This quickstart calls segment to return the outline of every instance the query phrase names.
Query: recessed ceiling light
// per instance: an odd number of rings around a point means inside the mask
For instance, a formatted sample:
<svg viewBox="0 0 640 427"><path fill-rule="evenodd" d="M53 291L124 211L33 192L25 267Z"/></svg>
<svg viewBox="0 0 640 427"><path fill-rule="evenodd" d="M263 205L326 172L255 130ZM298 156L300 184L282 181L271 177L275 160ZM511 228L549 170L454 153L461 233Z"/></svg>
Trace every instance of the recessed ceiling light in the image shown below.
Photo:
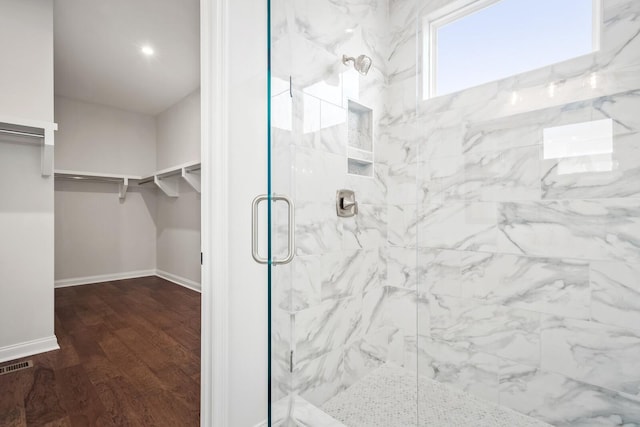
<svg viewBox="0 0 640 427"><path fill-rule="evenodd" d="M154 50L151 46L147 45L145 45L141 47L141 52L146 56L150 56L154 55Z"/></svg>

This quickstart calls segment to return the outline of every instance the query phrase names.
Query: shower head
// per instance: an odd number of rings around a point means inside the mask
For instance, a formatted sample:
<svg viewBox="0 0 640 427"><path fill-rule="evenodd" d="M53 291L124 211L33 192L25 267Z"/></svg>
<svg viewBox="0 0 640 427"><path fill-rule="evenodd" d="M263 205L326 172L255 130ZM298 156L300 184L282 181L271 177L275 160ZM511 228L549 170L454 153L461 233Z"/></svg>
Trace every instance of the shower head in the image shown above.
<svg viewBox="0 0 640 427"><path fill-rule="evenodd" d="M361 55L356 58L343 55L342 63L348 66L351 61L356 71L358 71L362 75L367 75L372 65L372 59L365 55Z"/></svg>

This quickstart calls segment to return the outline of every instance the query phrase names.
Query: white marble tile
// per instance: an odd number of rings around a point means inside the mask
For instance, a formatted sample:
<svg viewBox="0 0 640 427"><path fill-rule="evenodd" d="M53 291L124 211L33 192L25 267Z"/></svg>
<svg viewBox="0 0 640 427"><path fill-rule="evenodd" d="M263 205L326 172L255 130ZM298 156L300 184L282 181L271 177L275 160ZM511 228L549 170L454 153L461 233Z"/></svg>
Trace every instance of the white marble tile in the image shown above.
<svg viewBox="0 0 640 427"><path fill-rule="evenodd" d="M293 103L288 91L279 94L271 98L271 125L273 129L289 131L293 131Z"/></svg>
<svg viewBox="0 0 640 427"><path fill-rule="evenodd" d="M292 144L293 140L292 132L272 128L272 144L271 148L272 164L273 165L271 178L273 192L280 194L287 194L292 195L295 167L294 158L295 160L295 151Z"/></svg>
<svg viewBox="0 0 640 427"><path fill-rule="evenodd" d="M342 224L337 217L335 211L335 202L318 203L316 202L305 202L297 201L295 206L296 218L296 252L298 256L309 255L316 255L335 251L342 246Z"/></svg>
<svg viewBox="0 0 640 427"><path fill-rule="evenodd" d="M416 198L416 187L417 165L409 163L410 164L397 164L389 166L387 182L387 202L394 205L417 203Z"/></svg>
<svg viewBox="0 0 640 427"><path fill-rule="evenodd" d="M496 204L489 202L475 202L451 201L444 204L434 203L426 204L419 213L418 228L418 247L433 247L451 249L489 251L496 249L498 234Z"/></svg>
<svg viewBox="0 0 640 427"><path fill-rule="evenodd" d="M343 389L342 380L344 369L343 349L339 348L314 359L297 362L295 362L293 375L294 381L294 392L298 394L306 400L318 407Z"/></svg>
<svg viewBox="0 0 640 427"><path fill-rule="evenodd" d="M427 190L426 195L432 202L441 202L448 200L508 201L517 200L540 200L540 168L539 164L540 150L539 146L532 146L507 150L469 154L458 156L432 159L420 165L419 175L422 179L422 186Z"/></svg>
<svg viewBox="0 0 640 427"><path fill-rule="evenodd" d="M417 241L417 228L419 224L417 222L417 205L388 205L388 241L391 246L410 247L416 247Z"/></svg>
<svg viewBox="0 0 640 427"><path fill-rule="evenodd" d="M486 353L523 363L536 364L540 361L540 314L534 312L495 305L480 305L474 300L440 296L434 296L430 298L431 326L431 336L436 339L449 342L453 346L475 352Z"/></svg>
<svg viewBox="0 0 640 427"><path fill-rule="evenodd" d="M366 249L336 252L322 256L321 271L317 276L321 281L321 292L322 300L337 299L359 295L368 290L381 287L384 274L384 267L378 249Z"/></svg>
<svg viewBox="0 0 640 427"><path fill-rule="evenodd" d="M360 330L357 336L361 338L363 348L366 348L368 353L381 360L386 360L388 355L390 338L393 332L390 328L385 326L383 321L385 312L386 288L378 288L367 292L363 295L362 306L362 319L360 325ZM354 343L359 343L359 341L354 341Z"/></svg>
<svg viewBox="0 0 640 427"><path fill-rule="evenodd" d="M341 124L339 125L323 127L319 130L320 131L304 134L295 139L295 143L303 147L313 148L313 149L341 155L346 155L347 135L347 131L346 124Z"/></svg>
<svg viewBox="0 0 640 427"><path fill-rule="evenodd" d="M380 357L378 351L378 347L369 345L367 341L363 339L345 348L344 363L343 386L348 387L356 383L366 375L375 369L381 366L384 362Z"/></svg>
<svg viewBox="0 0 640 427"><path fill-rule="evenodd" d="M405 248L401 247L388 247L384 249L383 257L386 262L386 275L385 286L390 286L411 289L416 289L417 278L416 261L416 249Z"/></svg>
<svg viewBox="0 0 640 427"><path fill-rule="evenodd" d="M278 400L292 392L292 378L289 364L292 345L291 338L291 315L286 311L273 306L272 315L272 334L271 338L272 348L272 356L271 363L272 372L271 376L272 384L272 395L274 400Z"/></svg>
<svg viewBox="0 0 640 427"><path fill-rule="evenodd" d="M272 425L276 427L288 427L293 423L298 426L329 427L345 427L344 425L304 399L297 395L292 394L279 400L272 405ZM259 427L269 427L266 422Z"/></svg>
<svg viewBox="0 0 640 427"><path fill-rule="evenodd" d="M302 99L302 130L304 134L316 132L321 129L321 100L313 96L307 94L303 94Z"/></svg>
<svg viewBox="0 0 640 427"><path fill-rule="evenodd" d="M467 200L499 201L540 200L540 169L539 165L540 151L538 146L532 146L497 152L471 154L464 156L464 183L462 192Z"/></svg>
<svg viewBox="0 0 640 427"><path fill-rule="evenodd" d="M432 203L443 203L450 200L464 200L467 198L465 192L466 187L465 172L465 160L463 156L453 156L451 157L439 158L418 164L418 202L428 201Z"/></svg>
<svg viewBox="0 0 640 427"><path fill-rule="evenodd" d="M311 255L307 256L295 256L290 265L272 267L272 271L276 271L284 267L289 267L292 274L290 288L290 299L286 301L286 304L281 305L281 308L291 311L297 311L312 307L320 304L322 299L321 295L323 271L322 266L323 255ZM282 286L283 282L280 278L276 276L275 287Z"/></svg>
<svg viewBox="0 0 640 427"><path fill-rule="evenodd" d="M346 181L345 158L342 156L313 149L301 148L297 148L295 154L295 171L294 176L296 201L335 202L336 190L344 187Z"/></svg>
<svg viewBox="0 0 640 427"><path fill-rule="evenodd" d="M461 297L480 299L483 303L496 304L574 318L588 319L590 315L589 263L584 261L563 259L539 258L502 254L463 252L461 256Z"/></svg>
<svg viewBox="0 0 640 427"><path fill-rule="evenodd" d="M423 136L423 140L418 148L419 152L419 162L421 163L448 157L459 156L463 155L463 147L464 137L466 130L466 123L459 121L448 127L439 127L435 121L425 121L419 121L418 125Z"/></svg>
<svg viewBox="0 0 640 427"><path fill-rule="evenodd" d="M300 311L295 314L293 330L295 345L295 360L301 362L316 359L322 355L343 347L350 340L354 340L361 327L362 315L362 297L351 297L338 300L328 300L317 306Z"/></svg>
<svg viewBox="0 0 640 427"><path fill-rule="evenodd" d="M366 248L368 249L381 247L387 244L387 205L372 205L359 203L358 208L358 214L350 218L343 218L342 224L343 232L343 243L342 248L346 250Z"/></svg>
<svg viewBox="0 0 640 427"><path fill-rule="evenodd" d="M499 203L499 226L500 230L498 246L501 252L512 252L538 256L576 258L599 260L621 260L636 261L640 260L640 205L633 199L610 199L605 200L554 201L540 202Z"/></svg>
<svg viewBox="0 0 640 427"><path fill-rule="evenodd" d="M380 130L378 134L377 143L375 147L375 158L377 163L382 163L388 165L402 165L416 163L418 156L418 150L420 143L423 138L423 124L413 121L406 121L394 125L384 126L380 126Z"/></svg>
<svg viewBox="0 0 640 427"><path fill-rule="evenodd" d="M417 370L420 376L427 377L475 395L481 398L498 403L499 399L499 387L498 374L501 358L485 353L473 353L463 349L454 347L443 341L435 340L429 337L418 336Z"/></svg>
<svg viewBox="0 0 640 427"><path fill-rule="evenodd" d="M352 189L356 194L356 198L359 203L378 205L383 205L386 203L386 199L388 188L388 166L381 164L374 164L374 177L364 177L352 175L348 175L346 184L347 188Z"/></svg>
<svg viewBox="0 0 640 427"><path fill-rule="evenodd" d="M388 86L387 107L387 116L383 123L387 125L401 123L416 117L416 77L413 76L402 80L397 80Z"/></svg>
<svg viewBox="0 0 640 427"><path fill-rule="evenodd" d="M602 118L612 118L615 123L614 131L616 135L627 133L635 133L640 132L640 117L635 112L637 105L640 101L640 90L637 86L632 90L626 91L597 99L593 102L593 107L596 112L602 115Z"/></svg>
<svg viewBox="0 0 640 427"><path fill-rule="evenodd" d="M541 369L560 373L572 378L628 394L640 398L640 341L640 332L591 322L550 317L543 318L541 333L541 346L542 350Z"/></svg>
<svg viewBox="0 0 640 427"><path fill-rule="evenodd" d="M570 379L559 374L540 370L534 367L504 362L500 369L500 403L519 412L550 423L555 426L586 426L593 427L634 426L640 424L640 401L630 399L616 392Z"/></svg>
<svg viewBox="0 0 640 427"><path fill-rule="evenodd" d="M454 296L461 297L462 274L461 265L463 252L458 251L435 249L418 249L418 291L420 295L439 295Z"/></svg>
<svg viewBox="0 0 640 427"><path fill-rule="evenodd" d="M540 111L533 114L524 114L484 121L476 123L470 124L464 136L463 145L465 153L474 153L505 150L514 148L538 145L542 143L542 128L541 123L549 123L542 120L551 120L550 114L540 118Z"/></svg>
<svg viewBox="0 0 640 427"><path fill-rule="evenodd" d="M640 141L640 133L634 133L616 136L613 143L613 149L611 153L590 155L568 158L543 160L542 165L542 183L543 199L591 199L636 197L640 196Z"/></svg>
<svg viewBox="0 0 640 427"><path fill-rule="evenodd" d="M621 262L592 262L591 267L591 273L592 301L591 308L593 320L606 324L635 329L640 329L640 264L629 264Z"/></svg>

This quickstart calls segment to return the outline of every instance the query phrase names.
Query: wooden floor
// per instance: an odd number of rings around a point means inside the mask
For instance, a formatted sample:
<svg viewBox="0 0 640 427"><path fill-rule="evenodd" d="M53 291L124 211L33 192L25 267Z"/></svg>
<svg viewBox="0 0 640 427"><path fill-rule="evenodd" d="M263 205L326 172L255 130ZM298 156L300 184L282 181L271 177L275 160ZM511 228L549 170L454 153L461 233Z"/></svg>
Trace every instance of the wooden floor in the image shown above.
<svg viewBox="0 0 640 427"><path fill-rule="evenodd" d="M55 290L55 330L61 349L22 360L34 360L34 368L0 376L0 426L199 426L200 405L200 294L153 277L60 289ZM23 321L29 321L26 312Z"/></svg>

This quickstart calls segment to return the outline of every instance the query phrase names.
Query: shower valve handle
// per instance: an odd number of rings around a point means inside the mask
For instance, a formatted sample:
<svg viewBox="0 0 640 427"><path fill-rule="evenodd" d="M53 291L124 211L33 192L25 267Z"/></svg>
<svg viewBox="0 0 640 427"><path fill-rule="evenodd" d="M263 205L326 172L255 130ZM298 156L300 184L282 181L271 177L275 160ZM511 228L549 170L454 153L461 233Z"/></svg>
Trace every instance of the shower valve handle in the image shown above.
<svg viewBox="0 0 640 427"><path fill-rule="evenodd" d="M358 214L358 202L353 199L344 198L343 200L342 198L342 208L346 210L350 210L352 208L354 209L354 213Z"/></svg>

